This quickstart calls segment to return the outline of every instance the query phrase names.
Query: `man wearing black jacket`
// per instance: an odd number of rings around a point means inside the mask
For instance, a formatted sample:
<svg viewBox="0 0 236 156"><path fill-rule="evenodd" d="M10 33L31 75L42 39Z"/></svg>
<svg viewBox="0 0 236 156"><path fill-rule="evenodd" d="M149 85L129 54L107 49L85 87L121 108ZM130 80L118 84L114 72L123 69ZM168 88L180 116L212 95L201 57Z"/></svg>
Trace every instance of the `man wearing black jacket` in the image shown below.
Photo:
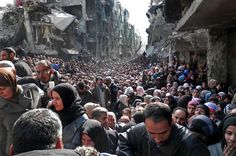
<svg viewBox="0 0 236 156"><path fill-rule="evenodd" d="M177 125L173 123L172 118L171 111L167 104L158 103L148 104L144 111L145 123L141 123L131 128L126 132L121 134L119 138L119 143L117 153L118 156L154 156L158 155L165 156L197 156L201 153L201 156L210 156L209 152L206 146L193 134L189 130L184 127Z"/></svg>

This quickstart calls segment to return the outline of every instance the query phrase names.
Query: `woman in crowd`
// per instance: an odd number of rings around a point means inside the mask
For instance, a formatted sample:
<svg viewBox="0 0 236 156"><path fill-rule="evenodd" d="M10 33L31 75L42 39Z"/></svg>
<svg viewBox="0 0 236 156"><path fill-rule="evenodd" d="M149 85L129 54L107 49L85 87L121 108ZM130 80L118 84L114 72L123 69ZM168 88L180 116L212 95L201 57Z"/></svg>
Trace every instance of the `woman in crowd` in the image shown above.
<svg viewBox="0 0 236 156"><path fill-rule="evenodd" d="M37 86L33 84L19 85L17 85L15 72L13 72L15 69L8 67L3 67L5 68L0 68L0 155L3 156L8 155L9 147L12 142L12 130L14 122L20 117L20 115L27 111L27 110L37 108L40 96L39 93Z"/></svg>
<svg viewBox="0 0 236 156"><path fill-rule="evenodd" d="M209 150L211 154L211 156L235 156L236 154L236 113L232 113L232 114L227 115L222 121L219 127L219 133L221 140L221 142L213 145L209 146Z"/></svg>
<svg viewBox="0 0 236 156"><path fill-rule="evenodd" d="M95 147L99 152L110 152L109 143L109 138L105 130L102 126L101 123L95 120L91 119L89 119L83 124L82 129L82 136L81 134L82 141L82 145L87 146Z"/></svg>
<svg viewBox="0 0 236 156"><path fill-rule="evenodd" d="M124 94L123 94L119 96L119 100L116 105L115 108L116 113L117 111L117 119L118 119L122 116L122 112L125 108L129 108L128 101L128 96Z"/></svg>
<svg viewBox="0 0 236 156"><path fill-rule="evenodd" d="M80 136L80 129L83 124L88 118L82 105L80 105L81 100L75 87L67 83L62 83L57 85L53 88L51 93L53 99L52 104L53 105L49 107L58 114L62 122L63 128L63 138L64 148L74 149L75 148L79 145L81 141Z"/></svg>

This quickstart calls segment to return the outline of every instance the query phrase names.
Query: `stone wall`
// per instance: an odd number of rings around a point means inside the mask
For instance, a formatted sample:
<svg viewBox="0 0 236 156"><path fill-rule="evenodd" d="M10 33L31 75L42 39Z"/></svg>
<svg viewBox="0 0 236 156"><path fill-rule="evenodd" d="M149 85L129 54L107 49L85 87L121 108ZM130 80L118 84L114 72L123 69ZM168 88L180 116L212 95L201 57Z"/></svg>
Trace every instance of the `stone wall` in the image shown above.
<svg viewBox="0 0 236 156"><path fill-rule="evenodd" d="M227 62L228 70L227 74L228 78L228 83L236 85L236 28L230 28L232 29L228 29L228 51L227 60L228 60Z"/></svg>
<svg viewBox="0 0 236 156"><path fill-rule="evenodd" d="M210 30L209 31L208 37L207 58L207 63L208 73L207 71L208 80L212 79L216 79L217 80L221 83L225 83L227 79L227 37L227 33L226 29L212 29Z"/></svg>

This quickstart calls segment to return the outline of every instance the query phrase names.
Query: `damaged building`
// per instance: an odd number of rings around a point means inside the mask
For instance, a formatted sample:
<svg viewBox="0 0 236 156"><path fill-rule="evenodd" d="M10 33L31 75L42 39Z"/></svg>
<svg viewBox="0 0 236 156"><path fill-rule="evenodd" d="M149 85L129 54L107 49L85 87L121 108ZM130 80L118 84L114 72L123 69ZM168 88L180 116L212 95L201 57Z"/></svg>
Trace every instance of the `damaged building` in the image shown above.
<svg viewBox="0 0 236 156"><path fill-rule="evenodd" d="M122 56L133 56L140 46L141 42L141 38L136 34L134 26L128 23L128 11L122 7L118 1L114 0L26 0L28 1L15 0L15 7L2 8L0 12L0 27L4 30L0 37L1 47L9 46L22 47L28 52L37 54L58 55L62 56L77 55L81 52L85 52L97 57L98 58L114 58Z"/></svg>
<svg viewBox="0 0 236 156"><path fill-rule="evenodd" d="M172 48L166 48L169 54L173 53L177 54L179 58L189 63L192 61L199 61L199 64L206 64L207 68L208 79L214 78L215 79L222 83L232 84L236 84L235 60L236 60L235 50L236 32L235 34L236 1L230 0L183 0L151 0L151 6L157 5L161 2L164 4L162 8L161 13L165 21L164 25L167 24L173 24L175 29L170 30L170 34L167 38L168 46Z"/></svg>

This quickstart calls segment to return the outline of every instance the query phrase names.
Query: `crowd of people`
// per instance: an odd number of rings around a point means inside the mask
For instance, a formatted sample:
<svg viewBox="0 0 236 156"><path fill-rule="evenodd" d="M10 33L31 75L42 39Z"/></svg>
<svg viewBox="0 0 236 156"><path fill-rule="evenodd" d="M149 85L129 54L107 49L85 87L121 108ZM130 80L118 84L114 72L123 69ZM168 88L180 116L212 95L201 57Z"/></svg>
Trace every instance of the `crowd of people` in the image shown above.
<svg viewBox="0 0 236 156"><path fill-rule="evenodd" d="M17 58L17 54L13 48L7 47L0 51L1 60L0 65L0 156L17 155L45 155L50 154L90 156L96 155L141 156L168 155L183 156L192 156L201 154L205 156L236 156L236 86L220 83L214 79L207 80L207 69L203 66L199 67L196 62L189 64L175 60L173 66L150 59L143 55L128 61L116 60L98 60L94 58L84 61L83 58L66 60L56 57L41 55L33 55Z"/></svg>

